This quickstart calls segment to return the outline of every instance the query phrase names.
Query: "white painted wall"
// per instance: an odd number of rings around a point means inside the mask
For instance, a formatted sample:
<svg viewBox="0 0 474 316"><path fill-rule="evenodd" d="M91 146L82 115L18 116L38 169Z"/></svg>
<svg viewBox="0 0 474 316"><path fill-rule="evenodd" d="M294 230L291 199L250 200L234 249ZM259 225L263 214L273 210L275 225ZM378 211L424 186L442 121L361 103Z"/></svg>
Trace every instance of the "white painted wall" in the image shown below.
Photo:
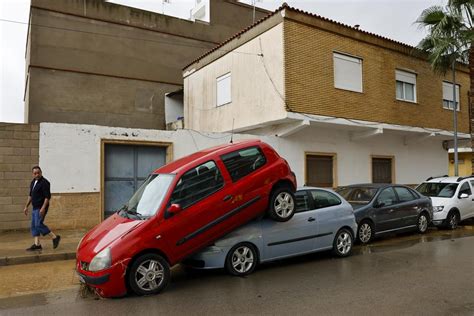
<svg viewBox="0 0 474 316"><path fill-rule="evenodd" d="M337 154L337 184L342 185L366 182L371 182L371 155L394 155L395 159L396 182L406 184L416 184L433 175L448 174L448 153L442 148L441 140L431 140L406 146L401 135L387 133L358 141L350 141L349 132L338 129L311 126L286 138L271 136L266 137L238 134L234 135L234 140L254 138L259 138L273 146L290 164L297 176L299 185L304 185L304 152L325 152ZM167 131L119 128L87 125L40 123L40 164L46 177L50 180L52 193L100 192L100 147L101 139L114 139L140 141L173 142L173 157L176 159L201 149L229 142L231 134L207 133L200 133L188 130Z"/></svg>
<svg viewBox="0 0 474 316"><path fill-rule="evenodd" d="M181 97L177 95L167 96L165 94L165 122L166 124L177 121L178 117L183 117L184 115L184 107L182 97Z"/></svg>
<svg viewBox="0 0 474 316"><path fill-rule="evenodd" d="M281 23L222 57L208 65L185 77L184 81L185 127L196 130L220 132L231 131L234 118L234 129L285 118L287 116L284 100L284 83L283 24ZM232 84L231 88L232 102L216 108L216 78L230 72ZM262 52L264 57L259 56Z"/></svg>

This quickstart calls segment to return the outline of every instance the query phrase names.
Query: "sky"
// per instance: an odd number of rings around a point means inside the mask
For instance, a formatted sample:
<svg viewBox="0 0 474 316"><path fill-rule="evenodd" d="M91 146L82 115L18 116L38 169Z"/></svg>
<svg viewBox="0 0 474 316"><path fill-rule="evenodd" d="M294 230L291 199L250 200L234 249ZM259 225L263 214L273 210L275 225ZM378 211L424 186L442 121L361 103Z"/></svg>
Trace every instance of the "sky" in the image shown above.
<svg viewBox="0 0 474 316"><path fill-rule="evenodd" d="M424 9L433 5L444 5L448 0L294 0L285 0L290 6L314 13L350 25L359 25L361 29L415 46L424 37L425 32L413 23ZM26 34L29 14L29 0L0 0L0 122L24 122L25 58ZM189 18L190 11L196 0L169 0L169 3L165 3L161 0L110 0L112 2L179 17L185 19ZM263 0L257 0L256 5L273 11L280 6L283 1ZM252 0L243 0L242 2L251 3Z"/></svg>

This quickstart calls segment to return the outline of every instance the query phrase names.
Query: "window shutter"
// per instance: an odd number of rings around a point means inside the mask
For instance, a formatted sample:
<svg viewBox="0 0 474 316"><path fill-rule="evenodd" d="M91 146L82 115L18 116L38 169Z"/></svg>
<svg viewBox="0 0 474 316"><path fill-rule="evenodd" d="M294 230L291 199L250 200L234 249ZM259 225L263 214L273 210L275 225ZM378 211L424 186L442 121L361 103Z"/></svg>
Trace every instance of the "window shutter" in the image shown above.
<svg viewBox="0 0 474 316"><path fill-rule="evenodd" d="M216 79L217 83L217 106L220 106L231 102L231 73L228 73L222 76L221 76Z"/></svg>
<svg viewBox="0 0 474 316"><path fill-rule="evenodd" d="M333 54L334 66L334 83L336 88L358 92L363 92L362 83L362 60L357 58L335 53Z"/></svg>
<svg viewBox="0 0 474 316"><path fill-rule="evenodd" d="M453 101L453 94L452 83L447 82L443 82L443 99L446 100ZM459 85L456 85L456 102L459 102Z"/></svg>
<svg viewBox="0 0 474 316"><path fill-rule="evenodd" d="M396 70L396 80L416 85L416 74L398 70Z"/></svg>

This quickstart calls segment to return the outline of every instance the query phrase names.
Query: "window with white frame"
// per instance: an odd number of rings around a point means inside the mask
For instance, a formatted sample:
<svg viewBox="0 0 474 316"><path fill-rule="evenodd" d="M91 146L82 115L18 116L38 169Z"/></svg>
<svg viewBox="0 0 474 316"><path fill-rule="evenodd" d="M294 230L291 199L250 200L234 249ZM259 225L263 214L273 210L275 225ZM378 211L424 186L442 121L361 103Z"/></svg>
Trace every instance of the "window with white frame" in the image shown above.
<svg viewBox="0 0 474 316"><path fill-rule="evenodd" d="M454 106L453 93L453 84L449 82L443 82L443 108L451 110L453 110ZM456 84L456 108L458 112L460 109L460 92L459 94L460 89L460 85Z"/></svg>
<svg viewBox="0 0 474 316"><path fill-rule="evenodd" d="M334 82L335 88L358 92L363 92L362 81L362 59L338 53L333 53L334 69Z"/></svg>
<svg viewBox="0 0 474 316"><path fill-rule="evenodd" d="M416 102L416 74L414 73L398 70L396 70L396 99L399 100L411 102Z"/></svg>
<svg viewBox="0 0 474 316"><path fill-rule="evenodd" d="M217 106L221 106L226 104L231 103L231 74L230 72L226 74L221 76L216 79L216 100L217 100L216 104Z"/></svg>

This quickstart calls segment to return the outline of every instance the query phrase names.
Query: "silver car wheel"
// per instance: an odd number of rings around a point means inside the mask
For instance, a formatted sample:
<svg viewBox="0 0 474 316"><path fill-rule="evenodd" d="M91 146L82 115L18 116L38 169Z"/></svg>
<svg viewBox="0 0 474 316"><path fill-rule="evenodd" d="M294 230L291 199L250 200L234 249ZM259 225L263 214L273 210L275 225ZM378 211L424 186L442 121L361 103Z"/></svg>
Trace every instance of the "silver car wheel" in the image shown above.
<svg viewBox="0 0 474 316"><path fill-rule="evenodd" d="M163 280L164 276L164 269L160 262L153 260L147 260L140 264L140 265L137 269L135 276L135 282L139 288L145 291L152 291L158 288L161 284Z"/></svg>
<svg viewBox="0 0 474 316"><path fill-rule="evenodd" d="M367 223L363 223L359 228L359 240L364 243L366 243L370 241L372 234L372 230L371 226Z"/></svg>
<svg viewBox="0 0 474 316"><path fill-rule="evenodd" d="M338 236L336 245L337 249L340 254L345 255L350 252L350 251L352 247L352 238L349 233L348 233L344 231Z"/></svg>
<svg viewBox="0 0 474 316"><path fill-rule="evenodd" d="M293 198L290 193L285 192L281 192L276 198L274 202L274 208L279 217L284 218L291 216L294 211L294 203Z"/></svg>
<svg viewBox="0 0 474 316"><path fill-rule="evenodd" d="M450 216L449 221L449 227L452 229L456 229L458 225L458 223L457 214L453 212Z"/></svg>
<svg viewBox="0 0 474 316"><path fill-rule="evenodd" d="M421 215L420 216L418 222L418 227L420 232L422 232L422 233L426 231L428 227L428 221L426 217L427 216L423 214Z"/></svg>
<svg viewBox="0 0 474 316"><path fill-rule="evenodd" d="M247 246L241 246L237 248L236 248L232 254L232 258L231 260L233 269L237 272L240 273L245 273L249 271L252 267L254 264L255 259L253 253L253 251Z"/></svg>

